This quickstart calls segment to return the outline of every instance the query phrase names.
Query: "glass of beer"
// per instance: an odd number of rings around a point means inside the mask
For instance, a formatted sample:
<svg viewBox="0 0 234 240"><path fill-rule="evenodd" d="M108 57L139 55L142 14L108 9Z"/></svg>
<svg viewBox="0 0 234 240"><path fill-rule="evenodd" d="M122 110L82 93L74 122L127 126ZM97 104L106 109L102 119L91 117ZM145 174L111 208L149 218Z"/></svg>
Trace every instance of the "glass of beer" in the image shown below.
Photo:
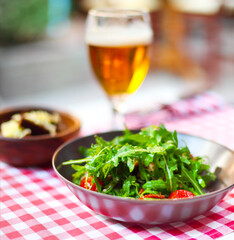
<svg viewBox="0 0 234 240"><path fill-rule="evenodd" d="M145 11L137 10L103 9L103 10L94 9L89 11L86 23L86 42L88 46L91 65L94 73L97 79L106 93L111 103L113 111L113 128L120 129L124 127L123 115L126 110L126 99L139 88L147 73L149 65L148 49L152 41L153 34L151 26L149 13Z"/></svg>

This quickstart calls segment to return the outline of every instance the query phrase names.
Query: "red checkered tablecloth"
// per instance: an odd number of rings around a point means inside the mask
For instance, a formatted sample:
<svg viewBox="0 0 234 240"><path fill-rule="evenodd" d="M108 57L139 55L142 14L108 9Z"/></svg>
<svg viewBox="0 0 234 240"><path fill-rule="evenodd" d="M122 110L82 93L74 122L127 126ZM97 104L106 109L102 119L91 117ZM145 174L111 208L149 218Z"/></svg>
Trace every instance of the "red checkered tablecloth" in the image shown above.
<svg viewBox="0 0 234 240"><path fill-rule="evenodd" d="M1 202L0 235L0 240L11 239L28 239L32 240L43 239L47 240L61 239L65 240L70 239L98 239L102 240L109 239L177 239L215 239L234 231L234 190L231 191L220 203L205 214L185 222L179 222L165 225L153 226L137 225L118 222L99 215L94 212L78 201L68 188L57 178L52 168L16 168L1 162L0 164L1 190L0 194ZM127 121L127 125L133 128L156 123L162 122L170 129L188 133L214 140L234 150L234 108L226 104L215 95L208 93L186 100L180 101L157 112L148 112L144 114L135 113L128 116ZM83 131L83 135L88 133L88 131Z"/></svg>

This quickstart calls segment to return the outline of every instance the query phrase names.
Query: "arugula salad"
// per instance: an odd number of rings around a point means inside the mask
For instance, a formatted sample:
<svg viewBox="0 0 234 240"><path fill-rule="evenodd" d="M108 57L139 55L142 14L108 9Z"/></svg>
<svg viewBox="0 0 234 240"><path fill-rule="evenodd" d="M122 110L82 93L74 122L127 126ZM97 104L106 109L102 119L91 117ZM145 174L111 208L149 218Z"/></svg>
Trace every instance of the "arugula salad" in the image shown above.
<svg viewBox="0 0 234 240"><path fill-rule="evenodd" d="M216 176L209 171L209 165L204 163L204 158L197 156L192 156L187 146L179 147L178 144L177 131L171 132L166 129L164 125L157 126L152 126L141 129L138 133L134 133L126 128L122 136L118 136L109 142L98 136L95 136L96 143L92 144L90 148L81 147L79 150L85 157L81 159L71 160L64 162L63 165L71 165L75 172L72 176L73 182L87 189L116 196L140 199L165 199L163 198L175 199L191 197L204 194L203 190L209 182L214 181Z"/></svg>

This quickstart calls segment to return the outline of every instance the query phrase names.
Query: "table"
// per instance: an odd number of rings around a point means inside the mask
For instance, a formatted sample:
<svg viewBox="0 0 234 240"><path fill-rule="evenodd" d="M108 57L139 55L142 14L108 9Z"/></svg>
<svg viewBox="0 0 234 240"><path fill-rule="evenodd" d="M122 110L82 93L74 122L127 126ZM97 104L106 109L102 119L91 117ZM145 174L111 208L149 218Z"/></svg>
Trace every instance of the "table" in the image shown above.
<svg viewBox="0 0 234 240"><path fill-rule="evenodd" d="M1 184L1 205L0 234L1 240L10 239L46 239L50 240L59 239L101 239L182 239L216 239L223 236L232 237L230 234L234 231L234 189L216 206L205 214L185 222L180 222L156 226L137 225L118 222L99 215L94 212L78 201L70 191L56 176L51 167L43 168L16 168L1 162L0 164ZM131 128L140 127L161 122L165 124L168 129L192 134L214 140L234 150L234 108L226 103L218 96L211 93L207 93L190 98L187 100L181 100L158 111L148 111L143 114L136 112L128 115L126 119L127 125ZM99 132L106 129L101 127L98 129L82 129L81 135L86 135L95 132Z"/></svg>

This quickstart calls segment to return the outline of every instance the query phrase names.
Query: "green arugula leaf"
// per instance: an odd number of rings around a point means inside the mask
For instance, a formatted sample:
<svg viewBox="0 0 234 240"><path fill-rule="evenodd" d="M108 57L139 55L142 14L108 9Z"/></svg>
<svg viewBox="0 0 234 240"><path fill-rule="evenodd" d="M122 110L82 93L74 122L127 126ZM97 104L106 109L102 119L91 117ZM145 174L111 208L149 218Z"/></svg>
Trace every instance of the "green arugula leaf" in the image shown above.
<svg viewBox="0 0 234 240"><path fill-rule="evenodd" d="M123 183L122 189L123 195L121 196L126 197L131 197L136 195L137 193L138 195L138 189L139 185L140 184L136 183L136 177L131 175L127 177Z"/></svg>
<svg viewBox="0 0 234 240"><path fill-rule="evenodd" d="M127 158L127 165L129 169L129 170L131 173L134 169L136 162L134 158L128 157Z"/></svg>
<svg viewBox="0 0 234 240"><path fill-rule="evenodd" d="M190 182L196 191L201 195L202 195L204 194L202 190L197 182L194 178L192 173L185 168L183 166L182 171L182 173Z"/></svg>
<svg viewBox="0 0 234 240"><path fill-rule="evenodd" d="M77 165L73 165L71 166L76 172L72 174L73 182L79 185L82 177L83 177L87 170L86 169L84 166Z"/></svg>
<svg viewBox="0 0 234 240"><path fill-rule="evenodd" d="M157 179L159 180L154 180L148 181L144 184L143 185L142 187L145 189L156 190L160 191L168 189L167 188L167 183L162 180L163 179Z"/></svg>

